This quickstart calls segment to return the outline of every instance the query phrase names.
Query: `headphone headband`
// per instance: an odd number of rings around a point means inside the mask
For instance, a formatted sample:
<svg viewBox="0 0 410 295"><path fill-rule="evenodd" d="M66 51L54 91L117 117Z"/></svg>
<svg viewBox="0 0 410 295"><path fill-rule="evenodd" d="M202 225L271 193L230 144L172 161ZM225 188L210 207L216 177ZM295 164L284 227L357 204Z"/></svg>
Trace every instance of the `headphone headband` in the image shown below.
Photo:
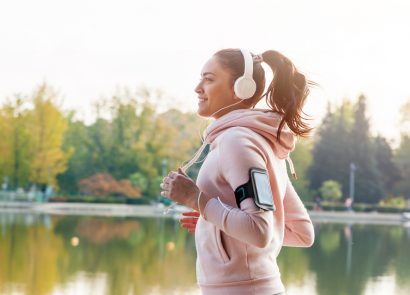
<svg viewBox="0 0 410 295"><path fill-rule="evenodd" d="M244 72L243 76L246 77L253 79L253 61L251 53L247 50L242 48L240 50L244 58Z"/></svg>

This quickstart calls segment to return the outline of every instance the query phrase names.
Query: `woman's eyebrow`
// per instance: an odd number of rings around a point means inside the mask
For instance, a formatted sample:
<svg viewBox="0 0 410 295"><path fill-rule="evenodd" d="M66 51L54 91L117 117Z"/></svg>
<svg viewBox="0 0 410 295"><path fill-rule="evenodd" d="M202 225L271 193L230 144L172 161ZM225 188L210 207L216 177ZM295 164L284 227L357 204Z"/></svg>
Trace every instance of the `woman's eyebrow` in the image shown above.
<svg viewBox="0 0 410 295"><path fill-rule="evenodd" d="M215 74L211 72L206 72L202 73L202 76L210 75L214 75L215 77Z"/></svg>

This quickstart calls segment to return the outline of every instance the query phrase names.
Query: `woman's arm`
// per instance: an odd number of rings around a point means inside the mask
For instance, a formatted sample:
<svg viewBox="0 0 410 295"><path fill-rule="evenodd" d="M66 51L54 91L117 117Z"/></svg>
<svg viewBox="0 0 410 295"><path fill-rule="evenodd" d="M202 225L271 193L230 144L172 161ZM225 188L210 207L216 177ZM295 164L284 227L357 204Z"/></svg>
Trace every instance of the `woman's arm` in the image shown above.
<svg viewBox="0 0 410 295"><path fill-rule="evenodd" d="M265 247L271 242L273 235L273 215L271 211L262 211L256 206L251 198L246 199L240 204L241 208L234 208L222 202L214 196L208 196L205 194L201 194L199 208L202 215L205 220L212 223L217 227L232 237L257 247ZM258 144L254 134L250 134L248 130L240 127L236 127L231 129L228 133L223 134L217 149L219 158L217 171L230 187L233 191L239 186L245 183L249 180L249 169L253 167L258 168L266 169L266 159Z"/></svg>
<svg viewBox="0 0 410 295"><path fill-rule="evenodd" d="M273 234L273 215L271 211L261 211L256 206L251 198L246 199L241 202L241 209L235 208L223 203L219 200L211 197L203 193L201 196L199 209L202 215L205 220L212 223L218 228L230 236L237 239L254 246L262 248L266 247L271 242Z"/></svg>
<svg viewBox="0 0 410 295"><path fill-rule="evenodd" d="M314 228L306 209L303 204L289 179L287 184L286 193L283 201L285 221L284 243L283 244L284 246L295 247L309 247L313 244L315 235L314 234Z"/></svg>

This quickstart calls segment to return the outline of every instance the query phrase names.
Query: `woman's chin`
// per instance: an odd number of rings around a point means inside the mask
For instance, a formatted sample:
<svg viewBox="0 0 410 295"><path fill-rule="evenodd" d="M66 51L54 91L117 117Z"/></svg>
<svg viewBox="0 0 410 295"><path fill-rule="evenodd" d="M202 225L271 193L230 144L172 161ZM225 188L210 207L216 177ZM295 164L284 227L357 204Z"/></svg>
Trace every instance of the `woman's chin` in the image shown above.
<svg viewBox="0 0 410 295"><path fill-rule="evenodd" d="M199 106L197 110L197 114L203 117L208 117L210 115L207 108L202 106Z"/></svg>
<svg viewBox="0 0 410 295"><path fill-rule="evenodd" d="M198 110L197 109L197 114L202 117L209 117L209 114L205 113L207 112L202 112Z"/></svg>

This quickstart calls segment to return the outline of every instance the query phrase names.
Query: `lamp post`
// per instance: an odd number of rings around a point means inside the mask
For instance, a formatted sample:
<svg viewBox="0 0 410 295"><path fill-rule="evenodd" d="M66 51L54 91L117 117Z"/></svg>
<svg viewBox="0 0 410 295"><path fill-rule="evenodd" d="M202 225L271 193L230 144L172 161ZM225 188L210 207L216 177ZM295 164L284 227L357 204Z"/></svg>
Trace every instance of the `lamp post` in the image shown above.
<svg viewBox="0 0 410 295"><path fill-rule="evenodd" d="M8 176L4 176L2 185L2 189L3 191L7 191L8 185Z"/></svg>
<svg viewBox="0 0 410 295"><path fill-rule="evenodd" d="M162 160L162 177L164 178L166 175L167 168L168 164L168 160L165 158L163 159ZM158 198L158 202L162 203L164 199L161 195Z"/></svg>
<svg viewBox="0 0 410 295"><path fill-rule="evenodd" d="M168 166L168 161L165 157L162 161L162 175L164 178L166 174L167 164Z"/></svg>
<svg viewBox="0 0 410 295"><path fill-rule="evenodd" d="M4 176L2 186L1 184L1 188L4 193L3 195L5 199L7 198L7 194L6 194L8 186L8 176Z"/></svg>
<svg viewBox="0 0 410 295"><path fill-rule="evenodd" d="M349 190L349 196L351 199L351 203L352 205L354 201L354 197L355 189L354 191L355 181L355 176L356 166L352 161L350 164L350 173Z"/></svg>

